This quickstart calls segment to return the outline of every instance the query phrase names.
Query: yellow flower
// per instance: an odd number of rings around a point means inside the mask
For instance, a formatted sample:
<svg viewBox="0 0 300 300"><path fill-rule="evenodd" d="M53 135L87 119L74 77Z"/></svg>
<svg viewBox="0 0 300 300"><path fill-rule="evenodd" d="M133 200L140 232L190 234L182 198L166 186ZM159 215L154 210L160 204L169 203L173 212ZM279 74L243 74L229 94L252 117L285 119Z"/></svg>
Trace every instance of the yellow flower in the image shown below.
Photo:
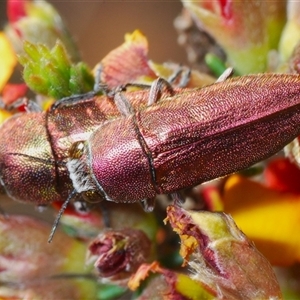
<svg viewBox="0 0 300 300"><path fill-rule="evenodd" d="M229 178L224 187L224 212L231 214L239 228L247 235L250 240L253 240L258 249L267 257L272 264L281 265L290 265L296 262L300 262L300 238L299 234L300 226L300 196L295 194L283 193L269 189L261 184L242 177L235 174Z"/></svg>
<svg viewBox="0 0 300 300"><path fill-rule="evenodd" d="M17 62L16 57L12 48L4 33L0 32L0 91L2 90L7 81L10 77Z"/></svg>

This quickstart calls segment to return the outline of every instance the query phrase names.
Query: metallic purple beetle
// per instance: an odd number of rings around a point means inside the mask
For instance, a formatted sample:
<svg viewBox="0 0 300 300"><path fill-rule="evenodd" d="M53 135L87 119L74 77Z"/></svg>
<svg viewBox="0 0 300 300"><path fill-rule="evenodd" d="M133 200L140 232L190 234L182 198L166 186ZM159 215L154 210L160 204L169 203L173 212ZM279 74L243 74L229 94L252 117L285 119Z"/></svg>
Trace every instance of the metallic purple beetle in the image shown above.
<svg viewBox="0 0 300 300"><path fill-rule="evenodd" d="M55 200L65 200L72 192L90 199L99 198L117 202L134 202L143 200L145 208L151 210L155 194L170 193L243 169L276 153L300 134L300 75L261 74L230 79L204 88L176 90L172 97L166 92L159 101L148 107L147 102L149 91L125 92L121 95L133 107L133 112L126 116L121 116L113 101L106 96L96 97L61 107L42 113L30 113L12 117L0 129L0 179L7 193L17 200L42 204L47 204Z"/></svg>
<svg viewBox="0 0 300 300"><path fill-rule="evenodd" d="M214 84L206 88L183 91L150 107L140 110L128 117L121 118L105 123L84 142L77 144L81 155L69 159L68 166L73 184L78 193L95 191L107 200L118 202L134 202L146 198L150 207L156 194L169 193L207 181L245 168L276 153L300 133L300 77L291 75L270 75L266 74L237 78Z"/></svg>

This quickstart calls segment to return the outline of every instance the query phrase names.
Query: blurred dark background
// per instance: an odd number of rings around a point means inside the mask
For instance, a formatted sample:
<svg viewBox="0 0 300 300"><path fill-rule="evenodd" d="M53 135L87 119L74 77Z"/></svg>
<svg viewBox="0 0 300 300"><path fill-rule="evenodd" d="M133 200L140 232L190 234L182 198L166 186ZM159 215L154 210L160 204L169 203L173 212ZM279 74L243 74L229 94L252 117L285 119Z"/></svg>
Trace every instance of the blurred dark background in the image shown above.
<svg viewBox="0 0 300 300"><path fill-rule="evenodd" d="M180 14L182 7L182 3L178 0L156 1L158 0L148 1L145 0L133 1L59 1L48 1L58 10L75 39L79 47L84 61L92 67L106 55L110 51L122 43L124 39L124 34L139 28L147 37L149 42L149 57L156 62L172 61L185 64L187 63L185 50L177 44L177 34L173 25L174 19ZM6 22L6 1L0 0L0 25L2 29Z"/></svg>

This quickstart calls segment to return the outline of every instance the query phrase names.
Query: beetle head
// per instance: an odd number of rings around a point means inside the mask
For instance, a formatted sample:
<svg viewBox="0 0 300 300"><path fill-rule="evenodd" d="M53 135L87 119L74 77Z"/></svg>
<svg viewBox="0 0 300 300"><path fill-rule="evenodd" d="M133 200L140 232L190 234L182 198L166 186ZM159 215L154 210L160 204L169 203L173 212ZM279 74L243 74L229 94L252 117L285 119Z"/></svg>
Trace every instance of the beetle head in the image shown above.
<svg viewBox="0 0 300 300"><path fill-rule="evenodd" d="M78 141L72 145L69 151L69 162L68 160L67 165L70 175L70 177L73 183L75 190L82 196L85 201L92 203L96 203L101 201L105 199L105 196L96 186L88 164L87 149L87 143L83 141Z"/></svg>

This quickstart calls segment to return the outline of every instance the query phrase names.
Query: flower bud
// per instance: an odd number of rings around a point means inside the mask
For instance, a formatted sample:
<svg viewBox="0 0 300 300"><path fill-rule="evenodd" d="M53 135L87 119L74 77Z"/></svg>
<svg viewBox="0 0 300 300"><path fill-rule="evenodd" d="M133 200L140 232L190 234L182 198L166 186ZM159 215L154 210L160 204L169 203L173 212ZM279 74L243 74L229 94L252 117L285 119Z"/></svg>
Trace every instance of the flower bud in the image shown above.
<svg viewBox="0 0 300 300"><path fill-rule="evenodd" d="M267 64L267 57L270 50L276 49L280 36L280 34L285 22L285 1L266 2L246 1L186 1L182 0L184 7L188 9L200 29L204 30L214 38L217 43L221 46L227 55L228 62L239 74L245 74L265 71Z"/></svg>
<svg viewBox="0 0 300 300"><path fill-rule="evenodd" d="M76 94L86 93L93 89L94 79L87 66L82 62L75 64L72 63L62 43L58 41L52 49L50 49L43 44L33 44L27 41L24 44L25 54L19 55L19 62L24 66L23 76L26 83L36 93L52 97L58 99Z"/></svg>
<svg viewBox="0 0 300 300"><path fill-rule="evenodd" d="M23 42L28 41L35 44L40 43L45 45L50 48L54 47L54 46L59 39L66 49L72 61L76 62L81 60L77 48L62 19L54 7L45 1L41 0L36 1L24 0L7 0L7 12L9 23L5 31L6 34L10 40L17 54L23 53Z"/></svg>
<svg viewBox="0 0 300 300"><path fill-rule="evenodd" d="M93 240L89 247L88 258L87 263L89 264L93 263L100 277L104 278L112 282L116 282L120 284L126 283L128 279L138 268L141 264L147 262L151 256L151 243L147 236L142 231L133 229L122 229L124 230L112 231L106 231Z"/></svg>

